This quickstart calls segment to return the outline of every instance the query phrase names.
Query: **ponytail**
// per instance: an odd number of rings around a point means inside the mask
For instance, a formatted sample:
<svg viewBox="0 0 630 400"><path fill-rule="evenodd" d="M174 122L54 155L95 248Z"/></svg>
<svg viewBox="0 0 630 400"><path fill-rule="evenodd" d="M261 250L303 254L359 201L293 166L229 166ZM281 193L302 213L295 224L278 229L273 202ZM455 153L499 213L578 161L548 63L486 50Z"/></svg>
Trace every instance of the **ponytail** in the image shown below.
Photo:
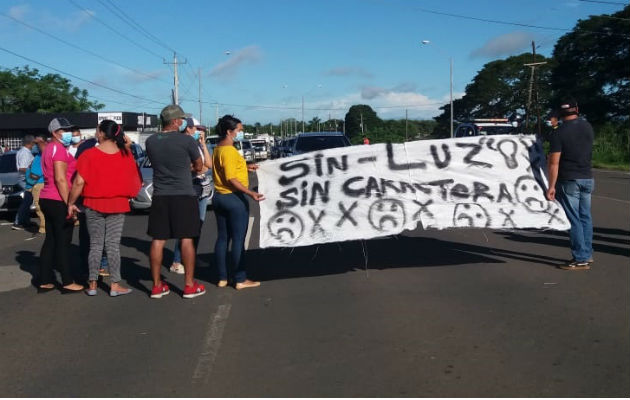
<svg viewBox="0 0 630 400"><path fill-rule="evenodd" d="M104 120L98 125L98 130L102 132L107 140L114 141L122 153L126 156L130 154L125 142L124 133L121 128L115 121L109 120Z"/></svg>

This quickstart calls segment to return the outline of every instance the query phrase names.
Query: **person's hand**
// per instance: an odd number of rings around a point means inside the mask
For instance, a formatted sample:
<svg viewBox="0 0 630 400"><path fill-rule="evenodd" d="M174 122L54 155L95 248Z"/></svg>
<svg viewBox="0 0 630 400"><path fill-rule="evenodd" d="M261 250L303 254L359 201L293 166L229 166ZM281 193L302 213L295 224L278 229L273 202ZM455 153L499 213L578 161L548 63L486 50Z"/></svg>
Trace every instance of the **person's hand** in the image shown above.
<svg viewBox="0 0 630 400"><path fill-rule="evenodd" d="M546 196L549 201L554 201L555 199L556 189L554 188L549 188L547 191Z"/></svg>
<svg viewBox="0 0 630 400"><path fill-rule="evenodd" d="M125 144L125 147L129 149L131 146L132 142L129 136L125 135L123 135L123 139Z"/></svg>
<svg viewBox="0 0 630 400"><path fill-rule="evenodd" d="M79 209L76 205L72 204L69 204L68 207L68 213L67 218L70 219L77 219L77 215L80 210Z"/></svg>
<svg viewBox="0 0 630 400"><path fill-rule="evenodd" d="M257 164L253 163L252 164L248 164L247 166L247 170L250 171L254 171L260 168L259 167Z"/></svg>
<svg viewBox="0 0 630 400"><path fill-rule="evenodd" d="M202 145L205 144L205 133L204 131L200 131L199 140L199 141Z"/></svg>
<svg viewBox="0 0 630 400"><path fill-rule="evenodd" d="M252 191L251 192L250 194L249 194L252 199L259 202L265 200L265 198L263 194Z"/></svg>

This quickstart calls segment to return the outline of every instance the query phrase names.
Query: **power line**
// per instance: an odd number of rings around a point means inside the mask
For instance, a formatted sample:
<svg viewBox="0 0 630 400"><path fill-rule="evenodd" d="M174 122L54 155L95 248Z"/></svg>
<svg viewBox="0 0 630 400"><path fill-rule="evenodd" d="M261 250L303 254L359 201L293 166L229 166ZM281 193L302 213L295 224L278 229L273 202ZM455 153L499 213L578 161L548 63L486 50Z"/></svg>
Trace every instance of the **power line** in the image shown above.
<svg viewBox="0 0 630 400"><path fill-rule="evenodd" d="M115 4L111 0L107 0L107 4L101 0L97 0L101 5L105 7L111 12L119 17L124 22L135 30L143 35L155 43L163 47L170 52L177 52L173 48L169 46L155 36L150 33L134 20Z"/></svg>
<svg viewBox="0 0 630 400"><path fill-rule="evenodd" d="M152 80L155 79L160 80L168 82L160 78L146 74L141 71L128 67L117 62L106 58L88 49L79 46L74 44L54 35L40 29L25 22L15 18L0 11L0 15L1 15L29 28L38 32L46 36L50 37L71 47L86 53L95 57L102 61L105 61L111 64L115 65L133 72L144 76Z"/></svg>
<svg viewBox="0 0 630 400"><path fill-rule="evenodd" d="M150 102L160 104L164 103L149 99L139 96L113 88L107 86L75 75L58 69L42 63L33 59L27 57L19 54L7 49L0 47L0 50L33 63L44 67L59 73L63 75L66 75L76 79L90 84L96 86L109 90L116 93L121 94L142 100Z"/></svg>
<svg viewBox="0 0 630 400"><path fill-rule="evenodd" d="M482 18L463 15L449 13L432 10L421 8L417 8L419 11L432 14L446 16L463 19L492 23L506 25L518 26L539 29L559 31L570 31L573 30L569 28L565 28L542 26L534 25L522 23L505 21ZM621 34L605 32L592 31L580 29L579 30L580 33L586 33L603 35L610 36L618 36L626 38L630 38L630 36Z"/></svg>
<svg viewBox="0 0 630 400"><path fill-rule="evenodd" d="M83 8L74 1L72 0L68 0L72 5L85 13L108 29L115 33L119 36L132 43L138 47L155 56L163 60L163 57L155 52L140 44L113 28L111 26L94 15L89 11Z"/></svg>

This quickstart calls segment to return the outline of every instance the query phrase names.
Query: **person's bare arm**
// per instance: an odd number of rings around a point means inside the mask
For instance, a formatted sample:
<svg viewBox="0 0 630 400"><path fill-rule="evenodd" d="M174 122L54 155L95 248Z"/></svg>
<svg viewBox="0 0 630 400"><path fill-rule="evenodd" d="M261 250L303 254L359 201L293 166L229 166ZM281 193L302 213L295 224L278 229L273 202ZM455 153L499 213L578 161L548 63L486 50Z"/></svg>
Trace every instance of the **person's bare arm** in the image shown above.
<svg viewBox="0 0 630 400"><path fill-rule="evenodd" d="M263 194L261 194L251 190L243 185L237 178L233 178L229 180L229 181L232 186L233 187L239 191L244 193L248 195L253 199L257 201L261 201L265 199Z"/></svg>
<svg viewBox="0 0 630 400"><path fill-rule="evenodd" d="M551 201L555 200L555 196L556 192L555 188L557 181L559 167L559 163L561 152L556 152L554 153L550 153L548 157L548 169L549 187L547 191L547 199Z"/></svg>
<svg viewBox="0 0 630 400"><path fill-rule="evenodd" d="M53 165L54 171L54 181L60 195L64 203L68 203L69 190L69 186L66 177L67 167L67 163L62 161L54 161Z"/></svg>
<svg viewBox="0 0 630 400"><path fill-rule="evenodd" d="M197 159L193 161L192 166L192 170L197 173L201 173L203 169L203 164L202 159L203 158L199 157Z"/></svg>
<svg viewBox="0 0 630 400"><path fill-rule="evenodd" d="M68 217L72 217L77 215L75 214L79 212L78 208L75 204L78 198L81 194L84 188L85 182L81 175L77 172L73 182L72 189L71 189L67 204L68 208Z"/></svg>

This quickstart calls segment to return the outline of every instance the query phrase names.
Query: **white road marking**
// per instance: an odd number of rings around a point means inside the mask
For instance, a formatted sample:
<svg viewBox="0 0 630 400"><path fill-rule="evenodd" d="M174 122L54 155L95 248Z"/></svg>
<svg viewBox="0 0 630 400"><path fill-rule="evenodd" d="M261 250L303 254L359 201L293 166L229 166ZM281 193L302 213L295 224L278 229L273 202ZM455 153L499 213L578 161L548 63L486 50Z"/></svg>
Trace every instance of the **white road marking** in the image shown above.
<svg viewBox="0 0 630 400"><path fill-rule="evenodd" d="M245 241L244 247L247 251L250 246L251 235L254 219L255 218L250 216L249 219L248 224L248 228L245 240Z"/></svg>
<svg viewBox="0 0 630 400"><path fill-rule="evenodd" d="M630 204L630 201L613 198L604 196L596 195L592 195L592 197L605 199L619 202L627 204Z"/></svg>
<svg viewBox="0 0 630 400"><path fill-rule="evenodd" d="M199 356L197 364L192 377L193 383L202 382L207 383L213 368L215 360L219 351L225 326L231 309L231 304L223 304L219 306L217 311L210 320L204 340L202 351Z"/></svg>

